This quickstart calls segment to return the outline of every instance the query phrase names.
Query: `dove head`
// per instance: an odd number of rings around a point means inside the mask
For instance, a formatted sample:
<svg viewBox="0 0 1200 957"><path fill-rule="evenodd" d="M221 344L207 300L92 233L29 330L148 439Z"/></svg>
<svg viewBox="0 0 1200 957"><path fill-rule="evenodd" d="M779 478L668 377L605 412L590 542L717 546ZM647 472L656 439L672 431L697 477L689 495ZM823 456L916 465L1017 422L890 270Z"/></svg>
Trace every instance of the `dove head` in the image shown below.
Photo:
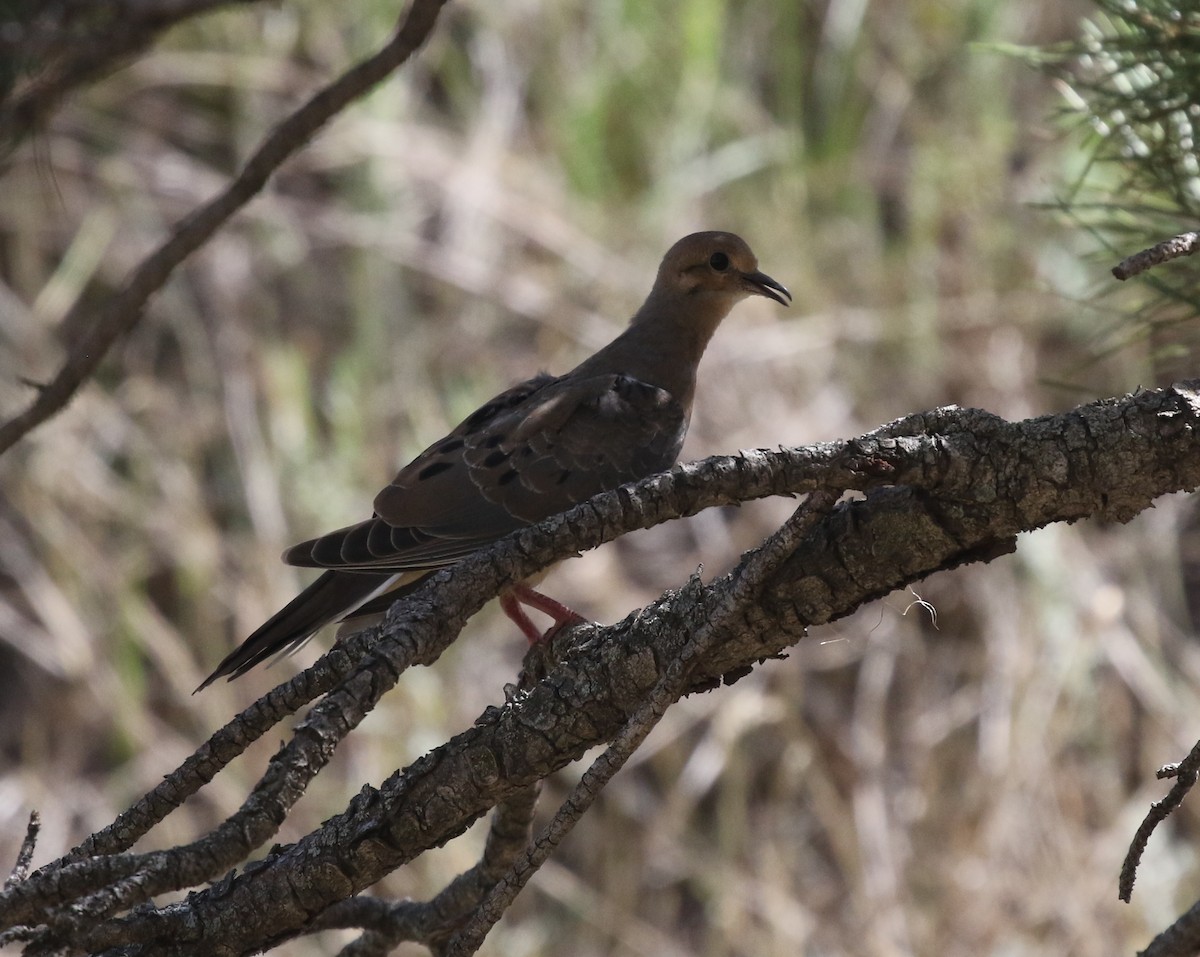
<svg viewBox="0 0 1200 957"><path fill-rule="evenodd" d="M730 232L708 231L688 235L674 244L665 255L648 298L632 319L630 331L646 340L673 340L678 354L695 364L718 326L735 304L751 295L761 295L787 306L792 296L783 285L759 270L756 257L744 240Z"/></svg>
<svg viewBox="0 0 1200 957"><path fill-rule="evenodd" d="M739 301L751 295L760 295L788 305L792 296L784 286L759 270L756 257L746 242L738 236L729 232L710 231L694 233L681 239L670 248L663 259L650 299L660 308L668 302L689 310L718 310L721 318Z"/></svg>
<svg viewBox="0 0 1200 957"><path fill-rule="evenodd" d="M624 333L577 369L580 374L617 371L666 390L678 400L685 410L690 408L695 385L696 368L714 331L736 303L751 295L761 295L787 306L792 298L784 286L758 269L757 259L745 241L730 232L709 231L690 234L673 245L664 256L652 290Z"/></svg>

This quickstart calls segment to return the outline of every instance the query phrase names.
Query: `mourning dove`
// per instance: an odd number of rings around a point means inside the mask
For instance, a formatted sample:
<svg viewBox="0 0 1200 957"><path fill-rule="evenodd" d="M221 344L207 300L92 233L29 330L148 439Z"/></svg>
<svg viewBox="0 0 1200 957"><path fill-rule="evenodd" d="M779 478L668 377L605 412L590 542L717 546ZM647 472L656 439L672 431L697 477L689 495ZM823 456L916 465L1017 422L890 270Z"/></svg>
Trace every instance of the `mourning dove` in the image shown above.
<svg viewBox="0 0 1200 957"><path fill-rule="evenodd" d="M321 576L231 652L197 690L226 675L232 680L271 656L295 649L320 627L341 619L347 627L361 627L436 569L453 564L508 533L562 511L597 494L669 468L676 462L689 423L698 363L714 331L736 303L750 295L762 295L787 306L791 297L784 286L758 270L756 257L742 238L727 232L699 232L681 239L665 254L651 292L622 334L569 372L557 377L542 373L494 397L401 470L375 499L373 518L289 548L282 558L292 565L327 569ZM502 607L533 642L542 635L520 606L537 607L560 624L580 616L522 583L501 593Z"/></svg>

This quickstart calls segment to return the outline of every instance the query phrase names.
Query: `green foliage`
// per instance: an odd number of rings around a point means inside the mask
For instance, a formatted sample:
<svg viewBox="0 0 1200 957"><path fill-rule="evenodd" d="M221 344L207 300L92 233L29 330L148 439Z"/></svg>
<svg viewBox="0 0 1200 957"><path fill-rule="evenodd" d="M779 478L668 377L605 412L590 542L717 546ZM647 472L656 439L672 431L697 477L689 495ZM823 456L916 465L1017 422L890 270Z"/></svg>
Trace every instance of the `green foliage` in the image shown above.
<svg viewBox="0 0 1200 957"><path fill-rule="evenodd" d="M1043 50L1030 58L1058 79L1066 101L1065 113L1083 124L1089 155L1059 205L1097 239L1106 257L1119 259L1178 234L1196 229L1200 214L1200 161L1196 153L1200 126L1200 12L1181 3L1162 0L1096 0L1100 11L1084 22L1079 40ZM1136 290L1122 298L1124 318L1114 329L1114 344L1149 338L1152 358L1161 366L1182 368L1198 352L1196 333L1188 330L1200 312L1200 263L1193 258L1173 262L1143 276Z"/></svg>
<svg viewBox="0 0 1200 957"><path fill-rule="evenodd" d="M1098 137L1097 158L1121 165L1123 189L1164 199L1182 215L1195 219L1200 213L1200 166L1196 157L1197 122L1200 118L1200 13L1182 11L1177 3L1145 0L1137 4L1102 0L1103 14L1084 24L1084 38L1073 48L1075 68L1072 86Z"/></svg>

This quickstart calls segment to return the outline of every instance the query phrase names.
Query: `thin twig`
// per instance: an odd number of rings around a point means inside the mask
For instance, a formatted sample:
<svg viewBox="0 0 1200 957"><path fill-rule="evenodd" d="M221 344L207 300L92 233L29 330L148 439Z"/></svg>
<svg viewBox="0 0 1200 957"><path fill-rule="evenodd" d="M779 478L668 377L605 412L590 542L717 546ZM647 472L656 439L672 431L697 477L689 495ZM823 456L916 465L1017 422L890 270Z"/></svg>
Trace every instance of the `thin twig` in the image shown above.
<svg viewBox="0 0 1200 957"><path fill-rule="evenodd" d="M1157 775L1160 779L1174 776L1176 784L1162 801L1152 803L1151 807L1132 840L1121 870L1119 882L1119 898L1126 902L1130 901L1138 867L1150 837L1159 824L1169 816L1180 804L1197 781L1200 770L1200 740L1183 761L1160 769Z"/></svg>
<svg viewBox="0 0 1200 957"><path fill-rule="evenodd" d="M1126 280L1164 262L1194 254L1200 247L1200 232L1188 232L1176 236L1141 251L1125 259L1112 269L1112 274L1119 280Z"/></svg>
<svg viewBox="0 0 1200 957"><path fill-rule="evenodd" d="M19 849L16 861L12 870L4 885L5 890L25 880L28 874L40 829L40 814L35 810L31 810L25 836Z"/></svg>
<svg viewBox="0 0 1200 957"><path fill-rule="evenodd" d="M377 53L345 72L277 126L249 159L233 182L220 194L180 222L169 238L134 269L121 288L89 315L86 296L77 300L63 321L65 327L87 330L72 350L60 370L26 409L0 425L0 455L48 418L62 410L80 387L94 372L115 342L136 325L149 298L164 285L176 266L197 250L235 213L262 189L273 172L334 116L393 72L427 39L446 0L415 0L393 39Z"/></svg>
<svg viewBox="0 0 1200 957"><path fill-rule="evenodd" d="M315 677L309 670L297 675L262 696L215 732L180 765L137 802L119 815L111 824L93 834L56 863L62 864L126 850L162 820L273 727L328 690L351 668L347 661L341 673L332 668Z"/></svg>

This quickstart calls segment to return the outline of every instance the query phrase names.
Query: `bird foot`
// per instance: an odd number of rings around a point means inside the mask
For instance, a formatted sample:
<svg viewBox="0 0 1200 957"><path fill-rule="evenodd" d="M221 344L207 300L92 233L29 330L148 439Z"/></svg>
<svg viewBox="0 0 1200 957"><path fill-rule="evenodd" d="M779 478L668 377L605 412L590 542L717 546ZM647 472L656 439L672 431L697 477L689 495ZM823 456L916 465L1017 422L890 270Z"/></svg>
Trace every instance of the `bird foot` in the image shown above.
<svg viewBox="0 0 1200 957"><path fill-rule="evenodd" d="M500 595L501 606L507 616L513 621L526 637L531 645L540 644L550 640L564 628L583 623L587 620L568 607L526 585L518 583ZM522 606L529 606L549 616L553 622L552 626L543 632L532 621Z"/></svg>

